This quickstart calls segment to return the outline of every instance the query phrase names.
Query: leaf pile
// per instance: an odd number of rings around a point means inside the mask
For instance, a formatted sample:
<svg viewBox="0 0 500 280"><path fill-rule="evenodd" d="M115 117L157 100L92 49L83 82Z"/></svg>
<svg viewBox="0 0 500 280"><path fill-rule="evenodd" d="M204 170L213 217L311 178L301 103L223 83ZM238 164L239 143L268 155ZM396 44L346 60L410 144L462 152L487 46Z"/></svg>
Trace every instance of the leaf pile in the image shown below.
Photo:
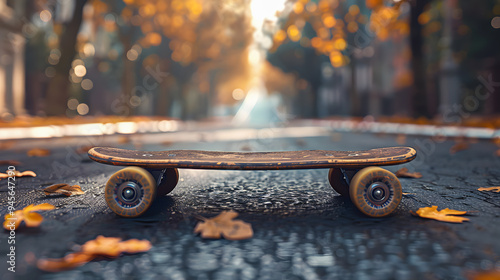
<svg viewBox="0 0 500 280"><path fill-rule="evenodd" d="M28 206L21 210L16 210L12 215L10 214L5 215L5 220L3 226L5 230L11 230L11 224L14 223L14 229L18 228L22 221L24 221L27 227L38 227L44 219L40 214L34 211L39 211L52 210L56 207L48 203L42 203L44 204L34 205L32 204Z"/></svg>
<svg viewBox="0 0 500 280"><path fill-rule="evenodd" d="M468 218L453 216L451 215L463 215L467 213L467 211L462 211L454 210L446 208L440 211L437 210L438 206L433 206L431 207L424 207L417 210L416 213L419 216L423 218L433 219L435 220L453 223L461 223L469 220Z"/></svg>
<svg viewBox="0 0 500 280"><path fill-rule="evenodd" d="M79 252L71 253L60 259L41 259L37 261L37 267L42 270L52 272L56 272L71 269L82 265L92 260L100 257L109 258L115 258L124 253L134 254L135 253L145 252L151 249L152 246L150 242L146 240L131 239L126 241L122 241L121 238L98 236L96 239L88 241L81 246Z"/></svg>
<svg viewBox="0 0 500 280"><path fill-rule="evenodd" d="M500 193L500 186L495 186L497 187L483 187L477 189L480 191L488 191Z"/></svg>
<svg viewBox="0 0 500 280"><path fill-rule="evenodd" d="M408 168L406 168L404 167L395 172L395 175L399 178L421 178L422 176L423 175L419 172L408 172Z"/></svg>
<svg viewBox="0 0 500 280"><path fill-rule="evenodd" d="M80 195L86 193L82 191L80 186L78 185L73 185L73 186L66 184L55 184L44 189L44 191L45 195L60 194L62 194L66 196L76 195Z"/></svg>
<svg viewBox="0 0 500 280"><path fill-rule="evenodd" d="M37 176L35 172L31 171L27 171L21 172L17 170L15 170L13 176L18 177L24 177L28 176L35 177ZM12 175L8 175L9 171L6 172L8 173L0 173L0 180L3 179L5 179L9 177L12 177Z"/></svg>
<svg viewBox="0 0 500 280"><path fill-rule="evenodd" d="M201 233L201 237L205 238L214 239L219 239L222 237L229 240L239 240L251 238L253 236L253 232L252 228L250 224L239 220L232 220L239 215L234 211L230 210L221 212L218 216L208 219L203 217L203 221L198 223L194 229L194 233Z"/></svg>

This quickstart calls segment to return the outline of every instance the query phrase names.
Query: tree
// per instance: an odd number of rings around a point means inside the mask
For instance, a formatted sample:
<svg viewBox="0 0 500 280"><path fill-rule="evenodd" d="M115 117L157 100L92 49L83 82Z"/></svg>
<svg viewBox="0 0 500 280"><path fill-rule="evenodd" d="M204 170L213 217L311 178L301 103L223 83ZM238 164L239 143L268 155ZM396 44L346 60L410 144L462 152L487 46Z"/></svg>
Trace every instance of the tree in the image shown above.
<svg viewBox="0 0 500 280"><path fill-rule="evenodd" d="M351 63L352 79L350 96L351 100L351 114L356 115L361 114L358 94L356 90L355 69L355 58L354 53L358 45L359 34L366 35L361 28L366 23L379 40L386 40L392 36L397 36L408 31L407 23L399 18L399 9L402 2L396 3L393 7L385 6L383 0L367 0L365 12L356 4L348 5L345 1L331 0L297 0L291 10L283 16L280 28L273 33L273 46L268 57L269 61L288 72L294 72L311 84L313 91L312 99L316 105L316 92L321 81L319 70L322 61L328 58L331 65L336 68L345 66ZM306 64L299 64L296 57L291 54L295 51L308 53ZM287 64L291 67L282 67ZM313 62L317 63L315 65L309 64Z"/></svg>
<svg viewBox="0 0 500 280"><path fill-rule="evenodd" d="M183 118L193 117L193 113L189 106L193 104L189 99L189 91L192 86L193 79L196 77L199 86L198 90L209 97L207 107L218 98L215 93L218 89L227 92L226 86L234 79L239 80L240 86L249 74L247 61L248 47L252 39L252 31L248 9L249 0L225 0L205 1L191 0L185 1L169 0L165 1L155 0L136 1L128 0L121 14L125 21L140 27L144 35L138 42L143 48L168 46L168 49L158 49L162 52L169 54L166 63L169 73L174 76L179 84Z"/></svg>
<svg viewBox="0 0 500 280"><path fill-rule="evenodd" d="M59 39L59 48L61 53L59 61L55 66L55 75L51 80L48 86L46 98L46 111L47 115L65 115L69 96L69 88L70 84L69 77L70 70L72 69L72 63L76 54L76 50L77 36L82 22L83 14L83 9L88 0L75 0L74 11L70 21L62 27L63 29L62 33Z"/></svg>

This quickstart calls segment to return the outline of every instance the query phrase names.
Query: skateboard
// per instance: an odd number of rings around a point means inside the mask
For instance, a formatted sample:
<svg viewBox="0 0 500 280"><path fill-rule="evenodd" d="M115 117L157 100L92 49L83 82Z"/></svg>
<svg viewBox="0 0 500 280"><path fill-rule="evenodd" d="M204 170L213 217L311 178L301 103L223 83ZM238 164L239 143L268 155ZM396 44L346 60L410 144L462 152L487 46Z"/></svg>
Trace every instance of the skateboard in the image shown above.
<svg viewBox="0 0 500 280"><path fill-rule="evenodd" d="M118 215L125 217L137 217L145 213L157 196L163 196L171 192L177 184L179 177L178 169L186 168L195 169L256 170L317 169L322 168L329 169L328 180L333 189L342 196L349 197L356 207L364 214L371 217L383 217L392 213L398 206L402 197L402 189L398 178L391 172L379 166L383 166L401 164L413 160L416 156L416 151L410 147L396 147L382 148L360 151L340 151L318 150L270 152L224 152L193 150L139 151L105 147L94 147L88 151L89 158L100 163L127 167L113 174L107 182L105 188L105 199L110 209Z"/></svg>

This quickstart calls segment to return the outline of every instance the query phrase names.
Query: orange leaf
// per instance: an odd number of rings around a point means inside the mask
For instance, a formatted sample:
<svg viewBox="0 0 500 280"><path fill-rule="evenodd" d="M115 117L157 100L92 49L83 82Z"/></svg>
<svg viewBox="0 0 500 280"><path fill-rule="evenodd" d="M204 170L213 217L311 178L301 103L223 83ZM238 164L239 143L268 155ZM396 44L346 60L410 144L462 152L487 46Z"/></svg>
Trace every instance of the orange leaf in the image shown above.
<svg viewBox="0 0 500 280"><path fill-rule="evenodd" d="M480 191L490 191L500 193L500 186L496 186L498 187L483 187L477 189Z"/></svg>
<svg viewBox="0 0 500 280"><path fill-rule="evenodd" d="M124 241L120 243L120 247L122 252L129 253L133 254L134 253L144 252L150 250L152 246L150 242L146 240L130 239L131 240Z"/></svg>
<svg viewBox="0 0 500 280"><path fill-rule="evenodd" d="M126 241L121 241L122 238L98 236L96 239L88 241L81 246L81 251L79 252L69 254L60 259L40 259L37 263L37 267L42 270L52 272L56 272L71 269L82 265L98 257L105 257L112 258L117 257L123 253L135 253L148 251L152 246L150 242L146 240L131 239Z"/></svg>
<svg viewBox="0 0 500 280"><path fill-rule="evenodd" d="M221 236L229 240L238 240L251 238L253 235L253 231L251 225L240 220L232 220L239 215L234 211L230 210L221 212L218 216L206 220L197 224L194 230L194 233L200 233L203 238L219 239Z"/></svg>
<svg viewBox="0 0 500 280"><path fill-rule="evenodd" d="M86 154L90 149L94 147L95 146L82 146L80 147L74 151L78 154Z"/></svg>
<svg viewBox="0 0 500 280"><path fill-rule="evenodd" d="M469 145L465 142L457 142L455 145L450 148L450 154L454 154L459 151L465 150L469 148Z"/></svg>
<svg viewBox="0 0 500 280"><path fill-rule="evenodd" d="M23 210L25 211L39 211L52 210L56 207L48 203L42 203L44 204L34 205L32 204L28 206Z"/></svg>
<svg viewBox="0 0 500 280"><path fill-rule="evenodd" d="M15 170L13 174L8 171L5 172L7 173L0 173L0 180L3 179L5 179L9 177L23 177L27 176L36 177L36 173L35 173L32 171L27 171L21 172L17 170Z"/></svg>
<svg viewBox="0 0 500 280"><path fill-rule="evenodd" d="M66 196L76 195L80 195L86 193L82 191L80 186L79 185L75 185L71 186L67 184L55 184L44 189L44 193L47 195L54 194L62 194Z"/></svg>
<svg viewBox="0 0 500 280"><path fill-rule="evenodd" d="M51 151L47 149L36 148L29 150L27 153L28 156L33 157L44 157L50 155Z"/></svg>
<svg viewBox="0 0 500 280"><path fill-rule="evenodd" d="M69 254L63 258L59 259L41 259L37 261L37 267L42 270L50 272L57 272L74 268L82 265L92 260L97 256L94 255L80 252L76 253Z"/></svg>
<svg viewBox="0 0 500 280"><path fill-rule="evenodd" d="M500 278L500 270L493 270L489 271L474 273L469 273L468 277L466 278L473 280L499 280Z"/></svg>
<svg viewBox="0 0 500 280"><path fill-rule="evenodd" d="M3 224L4 229L8 230L12 230L12 228L17 229L23 220L27 227L38 227L41 223L43 221L43 217L39 214L33 212L36 211L50 210L55 209L55 206L47 203L42 203L44 204L34 205L32 204L28 206L21 210L17 210L10 214L5 215L5 220Z"/></svg>
<svg viewBox="0 0 500 280"><path fill-rule="evenodd" d="M400 178L421 178L422 176L423 175L419 172L408 172L408 168L402 168L395 172L395 175Z"/></svg>
<svg viewBox="0 0 500 280"><path fill-rule="evenodd" d="M450 215L463 215L467 213L467 211L461 211L449 209L447 208L440 211L437 210L438 206L433 206L431 207L424 207L417 210L416 213L419 216L423 218L434 219L440 221L455 223L461 223L464 221L468 221L469 219L468 218L453 216Z"/></svg>
<svg viewBox="0 0 500 280"><path fill-rule="evenodd" d="M108 257L117 257L122 253L120 247L121 238L98 236L96 239L88 241L82 245L81 250L84 252L89 254L100 255Z"/></svg>
<svg viewBox="0 0 500 280"><path fill-rule="evenodd" d="M6 165L17 166L22 164L18 161L14 160L0 160L0 165Z"/></svg>

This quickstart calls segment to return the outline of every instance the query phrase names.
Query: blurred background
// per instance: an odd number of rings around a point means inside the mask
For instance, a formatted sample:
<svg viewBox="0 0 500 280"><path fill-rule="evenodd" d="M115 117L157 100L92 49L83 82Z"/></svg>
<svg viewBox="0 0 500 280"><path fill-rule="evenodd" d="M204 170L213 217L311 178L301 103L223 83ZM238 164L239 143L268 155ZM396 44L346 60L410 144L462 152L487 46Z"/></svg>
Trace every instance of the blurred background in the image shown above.
<svg viewBox="0 0 500 280"><path fill-rule="evenodd" d="M500 110L500 0L415 0L411 1L397 0L179 0L0 0L0 119L3 124L35 118L55 117L48 120L109 116L127 117L132 116L175 118L183 120L230 120L238 124L263 124L277 120L341 117L352 118L369 116L373 120L387 119L396 121L457 123L472 122L498 127L497 116Z"/></svg>

